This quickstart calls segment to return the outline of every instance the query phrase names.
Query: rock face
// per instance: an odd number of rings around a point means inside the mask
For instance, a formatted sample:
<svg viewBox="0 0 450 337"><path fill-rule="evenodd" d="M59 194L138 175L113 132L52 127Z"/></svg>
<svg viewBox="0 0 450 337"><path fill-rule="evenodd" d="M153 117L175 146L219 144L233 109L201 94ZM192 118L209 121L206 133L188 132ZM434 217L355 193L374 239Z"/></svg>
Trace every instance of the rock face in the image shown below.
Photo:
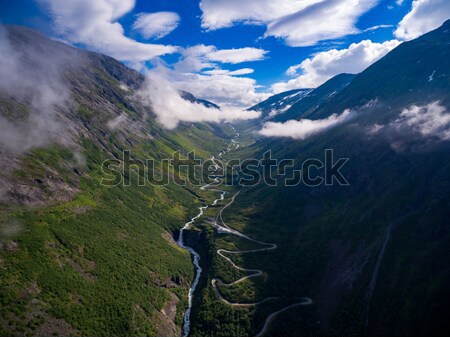
<svg viewBox="0 0 450 337"><path fill-rule="evenodd" d="M156 314L154 318L157 331L157 337L175 336L179 336L181 332L181 328L177 325L176 325L175 321L177 310L177 306L179 302L179 298L174 294L170 292L171 299L166 303L161 311Z"/></svg>

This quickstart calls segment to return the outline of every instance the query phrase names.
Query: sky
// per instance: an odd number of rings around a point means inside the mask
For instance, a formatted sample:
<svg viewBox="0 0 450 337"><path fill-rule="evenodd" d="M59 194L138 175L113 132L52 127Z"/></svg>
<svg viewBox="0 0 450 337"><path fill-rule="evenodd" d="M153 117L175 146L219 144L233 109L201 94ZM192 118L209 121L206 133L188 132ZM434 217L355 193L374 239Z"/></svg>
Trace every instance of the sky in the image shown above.
<svg viewBox="0 0 450 337"><path fill-rule="evenodd" d="M175 88L189 91L199 98L207 99L224 107L247 108L276 93L297 88L314 88L340 72L358 73L404 41L410 40L438 27L450 16L450 0L94 0L0 0L0 22L6 24L19 24L39 30L51 37L79 47L109 55L141 72L162 78Z"/></svg>

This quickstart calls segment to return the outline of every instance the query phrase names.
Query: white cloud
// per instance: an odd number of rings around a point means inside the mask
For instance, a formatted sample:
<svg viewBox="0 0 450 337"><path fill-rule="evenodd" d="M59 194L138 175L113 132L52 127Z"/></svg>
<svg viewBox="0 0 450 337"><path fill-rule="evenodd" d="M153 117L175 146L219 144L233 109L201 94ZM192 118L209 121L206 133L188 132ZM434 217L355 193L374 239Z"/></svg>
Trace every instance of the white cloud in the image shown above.
<svg viewBox="0 0 450 337"><path fill-rule="evenodd" d="M174 67L179 71L200 71L206 68L217 68L216 63L225 63L236 64L244 62L257 61L263 60L268 51L262 49L246 47L247 48L224 49L218 50L215 46L198 45L181 50L182 58Z"/></svg>
<svg viewBox="0 0 450 337"><path fill-rule="evenodd" d="M259 113L254 111L247 111L237 108L224 107L220 110L213 108L208 108L201 104L188 101L181 98L177 88L165 78L154 72L147 73L147 79L142 89L139 90L136 95L145 105L151 106L157 116L157 120L165 127L169 129L174 129L181 122L216 122L255 118L259 116Z"/></svg>
<svg viewBox="0 0 450 337"><path fill-rule="evenodd" d="M139 31L142 36L147 39L159 39L167 35L175 29L176 29L179 23L180 19L179 14L172 12L157 12L155 13L141 13L137 15L137 19L133 25L133 29Z"/></svg>
<svg viewBox="0 0 450 337"><path fill-rule="evenodd" d="M374 31L375 30L389 28L393 27L393 25L382 24L380 25L376 25L365 29L364 32Z"/></svg>
<svg viewBox="0 0 450 337"><path fill-rule="evenodd" d="M202 72L203 74L212 75L228 75L232 76L245 75L250 74L254 72L254 69L250 68L242 68L232 71L231 71L223 69L216 69L204 71Z"/></svg>
<svg viewBox="0 0 450 337"><path fill-rule="evenodd" d="M219 50L214 46L197 45L181 51L183 57L174 65L172 70L165 68L159 68L159 72L163 71L165 77L169 80L179 89L188 91L192 93L197 97L206 99L222 106L247 108L267 98L269 95L256 92L257 85L254 79L240 76L250 74L255 71L250 68L243 68L232 71L221 68L221 63L236 63L252 61L257 61L264 57L266 51L262 49L250 48L231 49Z"/></svg>
<svg viewBox="0 0 450 337"><path fill-rule="evenodd" d="M268 98L271 94L255 92L257 85L255 80L247 77L238 77L227 74L214 74L208 75L189 72L185 73L164 69L159 73L174 85L177 89L189 91L197 97L205 99L217 104L222 107L234 107L243 109L247 108Z"/></svg>
<svg viewBox="0 0 450 337"><path fill-rule="evenodd" d="M403 110L398 119L390 124L397 129L402 130L406 129L418 133L423 136L426 137L434 136L442 140L450 140L450 113L446 111L445 107L441 106L439 102L434 102L423 106L418 106L414 105L408 108Z"/></svg>
<svg viewBox="0 0 450 337"><path fill-rule="evenodd" d="M318 53L311 58L306 59L299 64L291 67L286 71L288 75L293 76L300 75L286 82L280 82L273 85L272 89L275 93L298 88L313 88L318 86L337 74L344 73L359 73L378 60L394 48L398 46L400 42L396 40L387 41L383 43L375 43L369 40L364 40L360 42L351 44L347 49L338 50L334 49Z"/></svg>
<svg viewBox="0 0 450 337"><path fill-rule="evenodd" d="M109 120L107 123L108 128L112 129L110 130L115 130L123 126L131 123L126 113L123 113L118 116L114 118Z"/></svg>
<svg viewBox="0 0 450 337"><path fill-rule="evenodd" d="M369 137L376 137L386 140L390 143L390 147L396 152L401 152L409 150L419 149L436 143L436 141L450 141L450 112L438 101L423 105L411 105L410 107L403 109L396 119L394 119L386 124L375 124L365 127L364 130Z"/></svg>
<svg viewBox="0 0 450 337"><path fill-rule="evenodd" d="M313 135L320 133L345 122L352 118L356 114L352 111L347 109L339 115L334 114L325 119L315 120L301 119L303 120L292 120L282 123L271 122L265 123L263 127L259 132L262 135L269 137L290 137L290 138L303 140Z"/></svg>
<svg viewBox="0 0 450 337"><path fill-rule="evenodd" d="M73 145L73 123L64 117L60 110L72 105L71 94L70 90L66 85L62 76L68 64L74 64L80 61L77 57L66 53L57 48L44 48L40 45L28 44L22 41L10 41L8 30L0 26L0 93L24 105L26 114L23 118L14 118L10 120L7 116L0 115L0 154L4 159L5 151L16 155L35 147L56 143L66 145Z"/></svg>
<svg viewBox="0 0 450 337"><path fill-rule="evenodd" d="M355 24L358 18L374 6L379 1L375 0L328 0L310 6L302 10L278 19L268 24L265 36L272 36L284 38L286 43L291 46L311 46L316 44L320 41L334 39L351 34L360 33Z"/></svg>
<svg viewBox="0 0 450 337"><path fill-rule="evenodd" d="M286 15L296 12L306 7L311 4L320 2L322 0L244 0L201 0L200 5L202 12L202 27L211 30L228 27L240 22L255 24L264 24Z"/></svg>
<svg viewBox="0 0 450 337"><path fill-rule="evenodd" d="M250 74L254 72L254 69L250 68L244 68L240 69L232 71L229 72L228 75L241 75Z"/></svg>
<svg viewBox="0 0 450 337"><path fill-rule="evenodd" d="M267 51L262 49L248 47L244 48L229 49L215 50L205 55L209 60L224 63L229 63L234 64L251 61L256 61L263 60Z"/></svg>
<svg viewBox="0 0 450 337"><path fill-rule="evenodd" d="M395 32L395 36L400 39L409 40L415 38L441 26L446 20L450 18L450 1L446 0L414 0L412 4L412 9L400 22Z"/></svg>
<svg viewBox="0 0 450 337"><path fill-rule="evenodd" d="M309 46L314 45L321 41L333 39L360 32L355 25L359 17L377 4L380 0L259 0L202 0L200 5L203 13L202 18L202 26L207 29L212 30L231 26L240 22L248 24L263 24L267 26L265 37L273 36L283 38L289 46Z"/></svg>
<svg viewBox="0 0 450 337"><path fill-rule="evenodd" d="M367 133L368 134L372 136L378 134L382 129L383 131L384 125L376 123L375 124L370 126L366 128L365 129Z"/></svg>
<svg viewBox="0 0 450 337"><path fill-rule="evenodd" d="M47 8L54 22L56 32L72 43L78 43L84 45L99 52L104 53L123 61L139 62L148 60L158 56L176 52L178 47L154 44L141 43L124 35L124 30L121 24L117 20L124 15L133 9L135 5L135 0L98 0L94 1L90 0L37 0Z"/></svg>
<svg viewBox="0 0 450 337"><path fill-rule="evenodd" d="M200 71L206 68L214 68L217 66L209 60L206 55L211 52L217 49L213 46L197 45L192 47L184 49L181 52L182 56L181 60L174 65L174 67L177 71L184 72L192 72Z"/></svg>

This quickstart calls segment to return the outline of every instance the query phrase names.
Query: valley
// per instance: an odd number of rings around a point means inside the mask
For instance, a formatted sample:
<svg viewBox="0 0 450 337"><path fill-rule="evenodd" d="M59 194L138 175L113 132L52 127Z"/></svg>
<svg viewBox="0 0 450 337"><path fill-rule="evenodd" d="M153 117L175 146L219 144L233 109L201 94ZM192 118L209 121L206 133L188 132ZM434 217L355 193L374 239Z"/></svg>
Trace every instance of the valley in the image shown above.
<svg viewBox="0 0 450 337"><path fill-rule="evenodd" d="M438 28L395 47L358 74L335 74L316 87L295 89L275 94L238 113L252 113L253 118L219 118L220 114L237 114L234 106L221 106L182 90L176 90L159 77L138 72L111 57L69 45L22 26L5 25L1 37L15 59L7 66L16 72L8 86L0 87L0 163L0 336L181 336L185 337L274 336L441 336L448 332L450 215L450 19ZM347 183L342 183L333 172L337 169ZM221 76L231 76L214 69Z"/></svg>
<svg viewBox="0 0 450 337"><path fill-rule="evenodd" d="M261 248L246 250L235 250L217 249L216 254L227 261L234 269L247 274L247 275L229 283L225 283L220 279L216 278L212 278L210 284L214 291L216 298L226 305L235 308L246 308L255 307L267 302L281 299L276 296L267 297L257 302L230 302L221 293L220 288L226 287L228 288L255 277L261 277L265 274L262 270L256 269L244 268L236 265L228 255L236 256L240 255L274 250L278 248L276 244L263 242L253 239L246 235L228 226L223 219L223 212L235 202L239 195L240 191L235 192L227 191L220 189L223 179L223 172L220 176L221 167L212 156L211 161L214 165L215 171L210 172L215 176L212 182L200 187L201 191L209 190L220 194L219 198L214 200L211 205L204 205L199 208L199 213L188 222L185 225L180 231L177 243L181 247L189 251L191 255L195 271L195 275L189 291L189 304L188 308L184 314L183 327L183 336L189 336L191 329L191 314L194 296L203 270L200 264L201 257L192 247L186 246L184 236L186 230L195 225L197 221L205 221L202 217L210 206L220 206L213 221L209 220L206 225L212 225L218 236L229 235L237 237L265 247ZM304 297L300 302L289 305L272 313L265 319L264 324L257 336L263 336L267 331L271 322L275 319L277 315L292 308L300 306L307 306L313 303L311 299ZM233 151L239 149L240 145L238 141L240 134L232 127L236 135L232 140L225 151L220 152L219 156L222 160ZM227 200L226 196L232 194L227 203L223 205L221 204Z"/></svg>

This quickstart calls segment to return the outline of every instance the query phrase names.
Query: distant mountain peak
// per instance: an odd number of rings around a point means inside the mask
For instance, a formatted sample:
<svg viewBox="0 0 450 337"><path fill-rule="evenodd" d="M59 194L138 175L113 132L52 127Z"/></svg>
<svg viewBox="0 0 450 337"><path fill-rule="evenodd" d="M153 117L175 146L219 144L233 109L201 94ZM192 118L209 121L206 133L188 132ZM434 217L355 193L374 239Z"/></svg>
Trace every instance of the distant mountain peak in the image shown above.
<svg viewBox="0 0 450 337"><path fill-rule="evenodd" d="M179 92L181 97L185 100L186 100L192 103L197 103L202 105L208 108L220 109L221 108L217 105L216 104L204 99L200 99L194 96L193 94L183 90L180 90Z"/></svg>

